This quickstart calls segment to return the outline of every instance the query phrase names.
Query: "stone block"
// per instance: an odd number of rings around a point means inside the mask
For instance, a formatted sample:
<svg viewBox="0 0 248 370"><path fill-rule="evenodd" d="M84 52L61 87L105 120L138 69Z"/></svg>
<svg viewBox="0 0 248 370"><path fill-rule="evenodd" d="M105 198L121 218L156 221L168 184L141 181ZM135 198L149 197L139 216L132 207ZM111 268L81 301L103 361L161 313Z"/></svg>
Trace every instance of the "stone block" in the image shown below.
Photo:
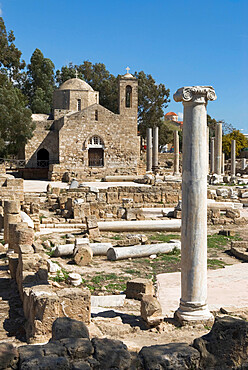
<svg viewBox="0 0 248 370"><path fill-rule="evenodd" d="M97 197L97 194L92 192L88 193L86 195L86 202L92 202L96 201Z"/></svg>
<svg viewBox="0 0 248 370"><path fill-rule="evenodd" d="M118 192L108 192L107 195L107 203L110 204L114 203L118 203Z"/></svg>
<svg viewBox="0 0 248 370"><path fill-rule="evenodd" d="M114 340L105 338L92 338L92 342L94 349L94 356L96 360L100 363L99 369L115 369L124 370L131 369L131 356L125 344L118 340Z"/></svg>
<svg viewBox="0 0 248 370"><path fill-rule="evenodd" d="M4 239L7 244L9 241L9 225L12 224L16 224L20 222L21 222L21 218L20 214L14 214L8 213L6 214L5 212L4 217Z"/></svg>
<svg viewBox="0 0 248 370"><path fill-rule="evenodd" d="M152 326L156 326L157 325L163 321L164 317L162 314L162 309L160 304L156 297L155 297L151 295L143 295L141 302L141 317L142 317L144 321L146 321L148 325Z"/></svg>
<svg viewBox="0 0 248 370"><path fill-rule="evenodd" d="M76 288L66 288L60 289L57 293L59 300L60 304L59 309L60 307L60 312L59 317L63 317L63 316L67 317L84 322L85 324L89 324L91 315L91 295L89 289L85 288L86 289Z"/></svg>
<svg viewBox="0 0 248 370"><path fill-rule="evenodd" d="M88 230L88 234L91 240L99 239L100 235L100 233L99 228L93 228L95 229L90 229Z"/></svg>
<svg viewBox="0 0 248 370"><path fill-rule="evenodd" d="M89 264L92 262L93 254L93 253L90 247L85 245L86 246L78 246L77 251L75 254L74 259L75 263L80 266L84 266Z"/></svg>
<svg viewBox="0 0 248 370"><path fill-rule="evenodd" d="M90 216L86 218L86 222L88 230L89 229L98 228L98 225L97 220L95 216Z"/></svg>
<svg viewBox="0 0 248 370"><path fill-rule="evenodd" d="M149 295L153 296L154 294L154 287L152 281L151 281L147 279L137 278L127 282L126 292L126 296L127 298L141 300L143 296L144 295Z"/></svg>
<svg viewBox="0 0 248 370"><path fill-rule="evenodd" d="M18 251L19 255L22 254L26 254L30 255L31 253L31 256L34 252L34 247L33 249L32 245L19 245L18 247Z"/></svg>
<svg viewBox="0 0 248 370"><path fill-rule="evenodd" d="M247 321L227 316L223 317L216 317L214 324L210 332L206 335L200 338L195 339L192 346L197 349L200 353L201 360L200 361L199 368L204 369L241 369L247 367L248 340L247 342L248 325Z"/></svg>
<svg viewBox="0 0 248 370"><path fill-rule="evenodd" d="M199 369L200 358L200 354L197 350L186 343L171 343L167 344L159 345L155 345L148 347L143 347L139 353L139 356L144 367L144 369L154 370L157 369Z"/></svg>
<svg viewBox="0 0 248 370"><path fill-rule="evenodd" d="M19 201L11 200L9 201L4 201L4 210L5 214L9 213L14 214L18 214L20 211L20 203Z"/></svg>
<svg viewBox="0 0 248 370"><path fill-rule="evenodd" d="M60 340L64 338L85 338L89 339L89 332L87 327L82 321L78 321L69 317L58 317L54 322L52 326L52 339L55 340Z"/></svg>
<svg viewBox="0 0 248 370"><path fill-rule="evenodd" d="M48 285L36 285L30 290L29 295L25 295L23 307L25 316L27 320L26 330L27 338L31 339L29 338L40 336L48 339L51 335L52 329L52 325L55 319L60 316L61 312L61 304L60 300L55 292L53 292L52 287Z"/></svg>
<svg viewBox="0 0 248 370"><path fill-rule="evenodd" d="M16 275L18 264L18 259L19 261L18 254L16 253L12 253L14 254L9 254L8 257L9 268L10 272L11 278L15 280L16 279Z"/></svg>
<svg viewBox="0 0 248 370"><path fill-rule="evenodd" d="M0 344L0 369L16 369L17 367L17 363L19 359L19 354L17 348L15 348L12 344L3 342L1 343Z"/></svg>

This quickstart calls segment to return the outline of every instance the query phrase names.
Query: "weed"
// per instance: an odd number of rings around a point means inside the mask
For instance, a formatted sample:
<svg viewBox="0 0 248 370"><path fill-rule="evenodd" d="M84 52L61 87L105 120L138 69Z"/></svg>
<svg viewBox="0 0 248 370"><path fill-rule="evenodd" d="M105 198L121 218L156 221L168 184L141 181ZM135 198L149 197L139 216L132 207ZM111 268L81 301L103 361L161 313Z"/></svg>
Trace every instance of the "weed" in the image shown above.
<svg viewBox="0 0 248 370"><path fill-rule="evenodd" d="M140 274L140 271L139 271L135 269L128 269L123 271L126 273L129 274Z"/></svg>
<svg viewBox="0 0 248 370"><path fill-rule="evenodd" d="M113 236L109 239L117 240L121 240L121 236L117 235Z"/></svg>
<svg viewBox="0 0 248 370"><path fill-rule="evenodd" d="M215 269L220 268L224 268L227 264L224 262L220 260L216 259L209 259L208 258L207 263L208 268Z"/></svg>
<svg viewBox="0 0 248 370"><path fill-rule="evenodd" d="M242 240L239 235L231 236L227 236L216 234L212 235L209 235L207 240L208 248L214 248L221 249L225 249L226 245L232 240Z"/></svg>

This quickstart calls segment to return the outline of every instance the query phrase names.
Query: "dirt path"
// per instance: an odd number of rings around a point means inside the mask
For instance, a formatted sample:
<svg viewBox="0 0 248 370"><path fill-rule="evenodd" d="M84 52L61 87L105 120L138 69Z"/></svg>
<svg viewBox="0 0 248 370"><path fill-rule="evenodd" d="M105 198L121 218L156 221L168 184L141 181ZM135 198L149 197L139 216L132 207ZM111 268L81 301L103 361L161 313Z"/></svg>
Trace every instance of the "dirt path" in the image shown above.
<svg viewBox="0 0 248 370"><path fill-rule="evenodd" d="M23 313L22 304L17 287L16 283L10 278L8 271L8 266L5 251L1 245L0 252L0 341L10 342L19 345L25 340L25 334L24 325L25 321Z"/></svg>

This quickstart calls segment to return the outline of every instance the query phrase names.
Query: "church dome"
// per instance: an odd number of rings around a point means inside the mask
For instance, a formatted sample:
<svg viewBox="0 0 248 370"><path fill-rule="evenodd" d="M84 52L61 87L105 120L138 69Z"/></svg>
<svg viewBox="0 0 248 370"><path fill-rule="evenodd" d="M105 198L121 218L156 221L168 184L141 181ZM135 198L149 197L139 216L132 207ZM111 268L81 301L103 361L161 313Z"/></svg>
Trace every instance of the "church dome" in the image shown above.
<svg viewBox="0 0 248 370"><path fill-rule="evenodd" d="M82 80L78 78L73 78L64 82L59 88L59 90L79 90L94 91L92 87L89 84Z"/></svg>

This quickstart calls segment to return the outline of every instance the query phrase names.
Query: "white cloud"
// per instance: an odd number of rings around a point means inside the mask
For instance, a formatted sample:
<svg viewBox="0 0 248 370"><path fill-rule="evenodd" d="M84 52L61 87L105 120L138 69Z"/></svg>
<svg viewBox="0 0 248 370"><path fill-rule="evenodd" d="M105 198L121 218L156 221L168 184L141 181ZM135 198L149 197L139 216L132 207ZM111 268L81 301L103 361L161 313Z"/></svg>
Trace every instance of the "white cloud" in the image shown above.
<svg viewBox="0 0 248 370"><path fill-rule="evenodd" d="M178 112L178 119L179 121L183 121L183 113L182 112Z"/></svg>
<svg viewBox="0 0 248 370"><path fill-rule="evenodd" d="M0 15L1 17L3 13L2 10L2 4L0 2Z"/></svg>

